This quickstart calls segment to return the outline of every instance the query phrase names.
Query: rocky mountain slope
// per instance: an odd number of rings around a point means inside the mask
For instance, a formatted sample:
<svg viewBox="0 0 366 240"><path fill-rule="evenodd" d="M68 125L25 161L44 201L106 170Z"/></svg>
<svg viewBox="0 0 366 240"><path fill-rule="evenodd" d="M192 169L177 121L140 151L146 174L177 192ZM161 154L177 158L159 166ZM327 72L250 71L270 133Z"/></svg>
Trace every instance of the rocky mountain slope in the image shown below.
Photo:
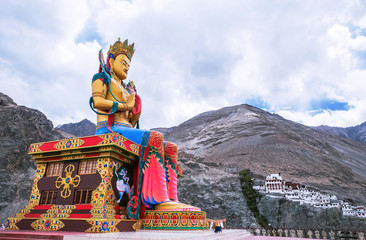
<svg viewBox="0 0 366 240"><path fill-rule="evenodd" d="M343 137L348 139L352 139L361 143L366 144L366 122L356 126L344 128L338 127L333 127L322 125L323 126L313 127L313 128L327 134Z"/></svg>
<svg viewBox="0 0 366 240"><path fill-rule="evenodd" d="M87 119L85 119L77 123L73 123L65 124L58 126L55 128L62 130L62 131L73 135L77 137L88 136L94 135L95 133L96 125Z"/></svg>
<svg viewBox="0 0 366 240"><path fill-rule="evenodd" d="M277 115L266 112L248 105L239 105L201 114L173 128L163 130L166 139L176 142L180 147L180 152L183 156L187 155L206 165L217 165L224 166L220 169L231 169L231 171L237 171L248 168L257 175L262 176L272 173L280 172L286 180L299 182L331 192L336 192L342 196L351 198L360 203L366 203L366 145L351 140L325 135L308 127L285 119Z"/></svg>
<svg viewBox="0 0 366 240"><path fill-rule="evenodd" d="M156 129L165 133L165 139L175 142L179 145L179 154L183 167L188 169L188 177L181 180L182 198L187 201L200 206L206 210L214 206L211 217L227 216L231 225L235 226L239 223L248 227L247 214L245 204L239 203L240 187L236 187L238 182L238 172L243 169L250 169L258 179L263 179L267 174L280 172L287 181L303 183L317 190L337 195L340 199L349 199L356 204L366 204L366 145L351 140L324 134L311 128L285 119L275 114L271 114L248 105L239 105L201 114L175 127L167 129ZM236 218L231 218L233 208L242 217ZM186 195L191 191L195 193Z"/></svg>
<svg viewBox="0 0 366 240"><path fill-rule="evenodd" d="M307 205L301 205L296 202L287 200L283 198L275 198L267 196L263 196L259 202L258 206L261 212L268 220L274 228L306 229L323 229L361 231L366 231L366 219L349 216L343 216L342 211L337 208L320 208L310 207Z"/></svg>
<svg viewBox="0 0 366 240"><path fill-rule="evenodd" d="M3 223L7 217L12 216L27 204L29 197L35 171L35 165L28 154L28 148L31 143L47 141L69 137L67 134L53 128L53 124L40 111L17 105L10 97L0 93L0 184L0 223Z"/></svg>

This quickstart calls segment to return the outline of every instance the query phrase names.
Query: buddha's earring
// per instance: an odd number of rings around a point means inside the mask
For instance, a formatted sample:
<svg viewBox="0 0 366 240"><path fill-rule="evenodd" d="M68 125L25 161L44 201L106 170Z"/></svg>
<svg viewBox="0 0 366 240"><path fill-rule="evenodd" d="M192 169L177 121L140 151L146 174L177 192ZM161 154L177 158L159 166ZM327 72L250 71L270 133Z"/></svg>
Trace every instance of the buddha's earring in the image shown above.
<svg viewBox="0 0 366 240"><path fill-rule="evenodd" d="M110 74L113 79L115 76L116 76L113 70L113 68L110 69Z"/></svg>

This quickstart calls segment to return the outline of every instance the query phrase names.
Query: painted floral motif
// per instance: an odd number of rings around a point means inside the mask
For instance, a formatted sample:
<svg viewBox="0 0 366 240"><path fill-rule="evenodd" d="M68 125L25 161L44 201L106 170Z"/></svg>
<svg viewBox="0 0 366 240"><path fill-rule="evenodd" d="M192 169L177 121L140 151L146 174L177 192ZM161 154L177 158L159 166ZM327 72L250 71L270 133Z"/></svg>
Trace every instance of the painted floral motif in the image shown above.
<svg viewBox="0 0 366 240"><path fill-rule="evenodd" d="M83 140L79 139L65 139L60 141L54 145L54 148L59 150L68 149L78 148L79 147L85 143Z"/></svg>
<svg viewBox="0 0 366 240"><path fill-rule="evenodd" d="M104 145L115 144L135 154L135 155L139 155L139 145L134 143L121 135L117 133L111 133L109 134L99 135L99 137L103 138L103 141L98 144L99 145Z"/></svg>
<svg viewBox="0 0 366 240"><path fill-rule="evenodd" d="M22 219L18 218L9 218L6 224L7 225L6 228L10 230L19 230L19 228L15 225Z"/></svg>
<svg viewBox="0 0 366 240"><path fill-rule="evenodd" d="M29 154L35 153L38 152L43 152L38 148L43 144L41 143L34 143L36 144L31 144L30 147Z"/></svg>
<svg viewBox="0 0 366 240"><path fill-rule="evenodd" d="M142 228L145 229L208 229L208 223L206 219L206 213L199 211L192 212L186 211L187 212L181 211L156 211L147 210L145 213L145 220L141 223L143 224Z"/></svg>
<svg viewBox="0 0 366 240"><path fill-rule="evenodd" d="M63 228L65 225L63 222L58 219L40 219L35 221L30 225L37 231L57 231Z"/></svg>
<svg viewBox="0 0 366 240"><path fill-rule="evenodd" d="M116 225L122 220L108 220L99 219L95 220L88 220L87 222L92 225L86 232L95 232L99 233L104 232L119 232L119 231L116 227Z"/></svg>
<svg viewBox="0 0 366 240"><path fill-rule="evenodd" d="M46 214L42 214L41 217L44 218L69 218L70 214L76 207L75 205L53 205L51 209L48 209Z"/></svg>
<svg viewBox="0 0 366 240"><path fill-rule="evenodd" d="M38 187L38 181L44 176L46 168L46 164L44 163L42 164L38 164L37 166L36 173L34 178L33 185L29 202L29 206L34 206L39 204L40 198L40 193Z"/></svg>
<svg viewBox="0 0 366 240"><path fill-rule="evenodd" d="M93 207L90 211L93 217L93 218L100 219L112 219L115 217L115 213L114 206L110 205L104 205L101 207Z"/></svg>
<svg viewBox="0 0 366 240"><path fill-rule="evenodd" d="M113 171L112 173L113 165L113 160L109 158L99 158L97 164L97 171L100 175L102 180L99 186L92 192L92 196L91 203L93 206L100 205L113 205L116 201L113 190L111 184L111 180L113 176ZM119 162L118 165L119 167Z"/></svg>

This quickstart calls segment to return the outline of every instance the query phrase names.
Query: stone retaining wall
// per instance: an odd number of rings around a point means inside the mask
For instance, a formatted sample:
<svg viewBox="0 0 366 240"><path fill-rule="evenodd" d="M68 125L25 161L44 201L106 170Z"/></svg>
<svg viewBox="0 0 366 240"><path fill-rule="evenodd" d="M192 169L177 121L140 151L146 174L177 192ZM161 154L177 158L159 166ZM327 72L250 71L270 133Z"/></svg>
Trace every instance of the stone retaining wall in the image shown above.
<svg viewBox="0 0 366 240"><path fill-rule="evenodd" d="M340 239L338 240L347 239L352 239L365 240L366 233L362 232L343 231L333 230L324 230L302 229L262 229L258 228L256 229L248 229L253 235L268 236L292 237L304 238L321 239Z"/></svg>

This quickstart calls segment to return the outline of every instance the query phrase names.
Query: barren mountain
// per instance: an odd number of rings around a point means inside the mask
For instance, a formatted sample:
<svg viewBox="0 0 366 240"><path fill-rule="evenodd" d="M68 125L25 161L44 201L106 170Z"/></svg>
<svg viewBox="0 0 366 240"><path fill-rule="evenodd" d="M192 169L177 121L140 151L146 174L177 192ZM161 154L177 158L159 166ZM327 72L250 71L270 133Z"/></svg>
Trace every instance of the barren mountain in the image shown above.
<svg viewBox="0 0 366 240"><path fill-rule="evenodd" d="M344 128L340 127L333 127L322 125L323 126L313 127L313 128L327 134L339 136L349 139L352 139L361 143L366 144L366 122L356 126Z"/></svg>
<svg viewBox="0 0 366 240"><path fill-rule="evenodd" d="M264 178L267 174L280 172L285 180L302 183L307 185L336 195L343 199L352 199L355 203L366 204L366 145L351 140L324 134L311 128L285 119L276 114L272 114L248 105L240 105L203 113L175 127L167 129L158 129L165 133L165 139L175 142L179 145L180 156L186 159L210 166L219 166L219 170L230 169L230 173L237 173L243 169L249 169L260 178Z"/></svg>

